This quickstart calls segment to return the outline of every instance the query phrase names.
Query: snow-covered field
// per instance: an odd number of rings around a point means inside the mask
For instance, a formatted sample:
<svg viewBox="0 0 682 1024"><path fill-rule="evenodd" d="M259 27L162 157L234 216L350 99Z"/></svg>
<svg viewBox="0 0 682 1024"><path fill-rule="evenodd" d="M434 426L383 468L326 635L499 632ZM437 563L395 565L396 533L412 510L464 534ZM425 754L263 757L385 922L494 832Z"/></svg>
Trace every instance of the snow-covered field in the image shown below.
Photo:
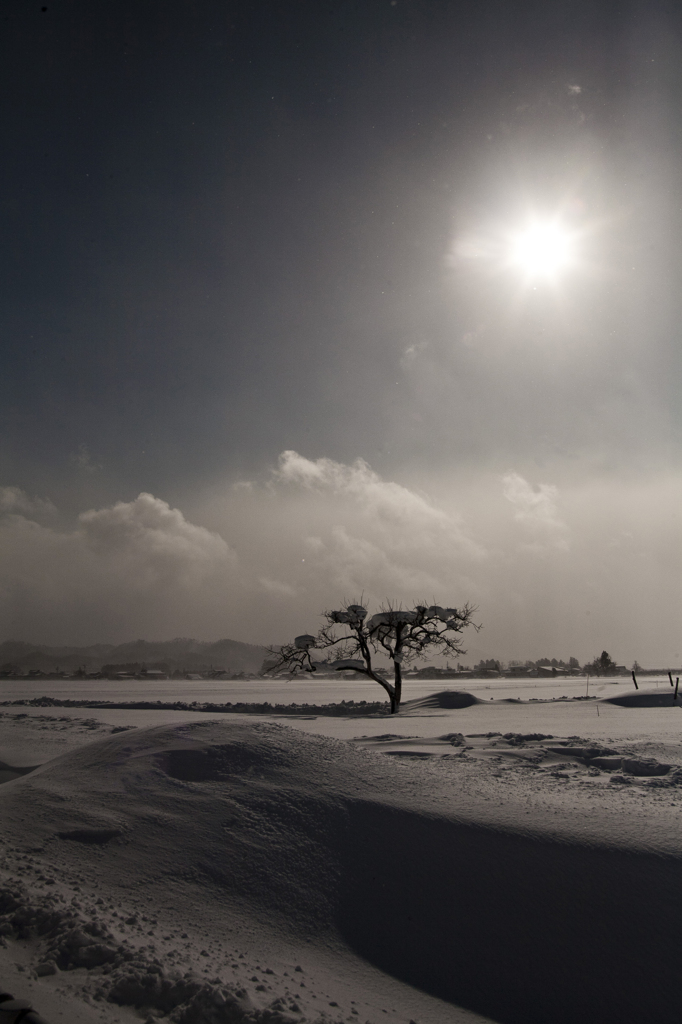
<svg viewBox="0 0 682 1024"><path fill-rule="evenodd" d="M180 1024L346 1021L410 1023L496 1021L505 1024L642 1023L679 1021L678 944L682 891L682 698L675 705L667 678L642 680L637 694L628 680L590 680L588 701L582 680L466 680L463 686L478 702L452 709L447 699L422 700L456 681L408 680L402 714L326 715L321 704L381 699L380 688L354 682L13 682L0 683L0 778L11 779L0 790L0 986L30 1001L49 1022L153 1021L164 1014ZM136 710L15 704L45 695L60 700L161 701L154 709ZM270 702L273 712L262 715L172 710L163 703ZM274 704L320 704L320 714L278 715Z"/></svg>
<svg viewBox="0 0 682 1024"><path fill-rule="evenodd" d="M45 694L60 699L90 699L116 701L146 700L231 703L260 701L275 704L305 703L324 704L336 701L374 701L383 699L383 692L376 684L360 679L320 679L297 678L292 681L274 680L167 680L151 681L129 680L124 681L59 679L22 680L0 680L0 701L39 697ZM481 697L533 699L550 699L554 697L583 695L586 691L603 696L632 689L631 677L591 678L588 684L584 676L542 680L534 679L445 679L407 679L404 683L404 700L416 698L441 689L464 689ZM642 677L641 688L669 687L667 676Z"/></svg>

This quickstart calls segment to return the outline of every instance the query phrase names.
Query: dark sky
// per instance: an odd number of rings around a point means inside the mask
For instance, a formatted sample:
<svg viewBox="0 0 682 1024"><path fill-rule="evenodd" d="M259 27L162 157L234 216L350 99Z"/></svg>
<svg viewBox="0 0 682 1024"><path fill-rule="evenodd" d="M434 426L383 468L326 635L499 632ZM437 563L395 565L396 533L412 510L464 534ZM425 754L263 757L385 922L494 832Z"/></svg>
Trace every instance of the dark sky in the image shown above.
<svg viewBox="0 0 682 1024"><path fill-rule="evenodd" d="M252 625L265 592L273 630L286 632L344 590L411 600L415 588L436 588L441 601L475 596L499 656L539 656L550 643L585 658L610 642L632 658L641 595L660 595L648 622L647 658L678 654L671 608L679 607L679 404L682 205L682 20L674 3L365 1L359 2L26 3L7 0L2 14L2 340L0 483L4 484L11 569L3 604L5 634L30 639L112 639L170 631L269 640L268 627ZM165 500L189 528L229 547L232 602L223 614L196 611L186 573L199 585L196 567L149 569L132 612L112 581L95 615L89 578L109 578L81 512L112 516L128 539ZM561 218L578 240L575 264L556 279L530 285L507 267L465 255L521 225L530 216ZM443 560L414 547L420 516L391 540L374 505L356 506L365 487L404 490L450 520L479 552L471 565L453 540ZM323 544L315 578L299 579L303 544ZM314 484L291 458L274 477L279 453L292 450L319 470ZM173 611L145 612L161 579ZM52 549L80 543L89 569ZM587 633L583 615L591 603L601 607L599 625ZM351 470L358 458L370 464L373 483ZM126 550L131 573L141 572L139 551ZM627 533L640 554L617 554ZM135 502L140 491L155 495L145 513ZM42 539L16 540L33 522ZM157 551L164 546L164 527L151 527ZM50 587L38 581L39 545ZM595 572L596 598L581 590ZM614 564L602 562L615 537Z"/></svg>

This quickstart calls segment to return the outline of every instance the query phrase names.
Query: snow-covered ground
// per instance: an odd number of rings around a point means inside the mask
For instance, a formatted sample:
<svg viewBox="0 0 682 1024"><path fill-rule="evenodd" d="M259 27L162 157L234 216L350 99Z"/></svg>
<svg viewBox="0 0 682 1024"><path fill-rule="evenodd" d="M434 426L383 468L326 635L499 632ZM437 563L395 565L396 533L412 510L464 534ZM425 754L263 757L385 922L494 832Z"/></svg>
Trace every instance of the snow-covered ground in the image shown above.
<svg viewBox="0 0 682 1024"><path fill-rule="evenodd" d="M47 695L58 699L124 701L146 700L233 703L259 701L275 704L305 703L324 704L336 701L374 701L383 699L383 691L374 683L367 680L342 678L320 679L298 677L291 681L262 679L252 680L166 680L150 681L134 680L38 679L0 680L0 702ZM598 678L581 676L552 679L417 679L407 678L404 683L404 700L416 698L441 689L462 689L482 697L532 699L549 699L563 695L576 696L588 693L602 696L632 690L631 677ZM641 677L641 688L659 687L669 688L668 677Z"/></svg>
<svg viewBox="0 0 682 1024"><path fill-rule="evenodd" d="M465 682L478 702L461 709L418 700L454 682L409 680L401 715L259 715L154 709L150 710L0 705L0 758L11 781L0 787L0 985L31 1002L50 1023L153 1020L165 1014L180 1024L370 1021L571 1024L578 1019L617 1024L678 1021L677 947L681 898L682 699L674 707L668 679L642 680L639 695L628 681L591 680L587 702L584 680ZM86 684L2 682L0 703L49 695L58 699L300 703L381 699L379 688L353 682ZM39 770L19 776L10 769L35 766ZM630 694L632 707L609 703Z"/></svg>

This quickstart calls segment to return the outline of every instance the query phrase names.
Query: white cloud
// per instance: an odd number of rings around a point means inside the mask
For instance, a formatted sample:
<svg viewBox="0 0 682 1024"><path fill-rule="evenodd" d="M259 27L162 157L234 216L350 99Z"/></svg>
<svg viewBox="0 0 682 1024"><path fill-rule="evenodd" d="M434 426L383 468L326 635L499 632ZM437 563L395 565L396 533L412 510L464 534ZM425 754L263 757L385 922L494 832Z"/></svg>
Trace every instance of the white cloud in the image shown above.
<svg viewBox="0 0 682 1024"><path fill-rule="evenodd" d="M11 515L15 514L32 516L53 515L56 511L55 506L47 499L30 499L26 493L17 486L8 486L0 488L0 513Z"/></svg>
<svg viewBox="0 0 682 1024"><path fill-rule="evenodd" d="M142 635L162 637L187 634L193 630L197 636L219 635L225 597L236 573L236 557L221 536L186 520L181 512L149 494L141 494L133 502L119 502L111 507L81 513L75 529L62 532L15 513L0 520L0 633L5 636L57 643L104 641ZM9 501L6 487L2 494L5 504L15 509L18 501Z"/></svg>
<svg viewBox="0 0 682 1024"><path fill-rule="evenodd" d="M281 550L271 554L279 578L287 578L282 564L286 557L284 551L293 553L287 568L302 600L316 594L321 608L345 595L351 598L364 593L368 600L379 602L388 599L407 602L425 598L453 603L473 598L469 581L471 567L484 561L487 553L467 532L459 519L424 495L396 482L384 480L363 458L346 465L328 458L310 460L294 451L284 451L269 485L269 501L261 505L278 523Z"/></svg>
<svg viewBox="0 0 682 1024"><path fill-rule="evenodd" d="M84 512L79 517L79 534L91 549L101 556L112 557L126 566L126 571L133 573L131 581L134 585L140 578L181 577L197 579L220 564L231 564L235 557L222 537L187 521L178 509L173 509L164 501L144 492L131 502L119 502L109 508Z"/></svg>
<svg viewBox="0 0 682 1024"><path fill-rule="evenodd" d="M275 479L280 482L347 498L363 513L376 518L384 524L408 530L421 531L426 530L449 534L451 541L473 553L476 547L453 518L426 498L397 483L385 481L362 458L348 465L325 458L310 460L289 449L280 455L278 468L275 472Z"/></svg>
<svg viewBox="0 0 682 1024"><path fill-rule="evenodd" d="M247 488L212 487L203 494L193 490L179 510L148 494L85 513L67 530L35 519L50 503L33 501L16 487L0 491L0 636L58 644L108 642L188 636L211 640L223 636L254 643L281 643L302 632L316 632L321 611L362 595L374 610L385 598L452 605L468 600L480 607L476 619L485 626L480 638L465 637L473 658L577 657L582 661L605 648L622 664L678 664L682 563L679 519L671 512L682 504L682 474L620 482L602 474L586 483L552 469L553 486L532 487L527 471L498 475L453 470L447 479L422 476L421 485L440 496L437 501L405 485L385 481L365 463L345 464L296 456L285 461L285 478Z"/></svg>
<svg viewBox="0 0 682 1024"><path fill-rule="evenodd" d="M362 459L348 466L330 459L308 460L294 452L286 452L268 487L229 488L220 501L223 509L207 518L221 523L220 534L191 520L207 517L206 503L190 517L150 493L80 513L72 529L56 529L32 521L26 513L35 506L17 488L2 491L4 507L15 511L0 520L0 634L42 642L63 643L125 640L137 636L160 638L182 635L208 639L223 636L263 643L278 642L280 629L296 630L302 613L315 615L344 596L364 593L376 603L388 598L405 602L428 598L451 604L472 598L466 568L481 562L482 552L455 517L423 495L381 477ZM226 536L237 540L240 558L226 541Z"/></svg>
<svg viewBox="0 0 682 1024"><path fill-rule="evenodd" d="M339 593L356 596L363 592L380 601L396 594L409 595L408 600L442 592L444 582L435 574L414 564L413 560L405 557L397 559L379 545L366 538L352 535L342 525L331 528L329 540L325 545L319 538L308 538L310 550L315 553L318 568L324 576L332 582Z"/></svg>
<svg viewBox="0 0 682 1024"><path fill-rule="evenodd" d="M517 522L521 523L536 535L543 535L548 538L556 545L563 548L567 547L566 535L568 531L566 524L560 519L557 506L558 489L555 485L541 484L535 489L519 473L511 472L503 477L503 495L515 508L514 517Z"/></svg>
<svg viewBox="0 0 682 1024"><path fill-rule="evenodd" d="M576 84L568 84L567 88L569 95L578 95L582 93L582 87Z"/></svg>

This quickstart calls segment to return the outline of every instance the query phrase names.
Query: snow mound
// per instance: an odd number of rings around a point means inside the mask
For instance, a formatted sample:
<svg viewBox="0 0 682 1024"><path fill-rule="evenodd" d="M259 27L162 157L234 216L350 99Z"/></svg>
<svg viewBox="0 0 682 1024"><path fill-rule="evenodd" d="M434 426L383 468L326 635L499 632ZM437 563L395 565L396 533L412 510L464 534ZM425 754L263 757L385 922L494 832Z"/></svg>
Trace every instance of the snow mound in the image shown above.
<svg viewBox="0 0 682 1024"><path fill-rule="evenodd" d="M682 708L682 694L678 693L678 697L675 701L675 691L671 689L652 689L650 690L635 690L609 698L604 698L603 702L629 708L664 707L675 707Z"/></svg>
<svg viewBox="0 0 682 1024"><path fill-rule="evenodd" d="M613 756L596 757L591 760L590 764L608 771L622 771L637 777L653 777L666 775L671 771L672 765L659 762L655 759Z"/></svg>
<svg viewBox="0 0 682 1024"><path fill-rule="evenodd" d="M457 691L445 690L420 698L404 702L401 706L401 710L436 709L462 709L485 702L465 691Z"/></svg>
<svg viewBox="0 0 682 1024"><path fill-rule="evenodd" d="M549 752L578 759L588 766L599 768L606 771L623 771L631 775L640 777L668 775L673 766L649 757L636 757L621 754L613 749L596 745L575 746L568 744L545 747Z"/></svg>

